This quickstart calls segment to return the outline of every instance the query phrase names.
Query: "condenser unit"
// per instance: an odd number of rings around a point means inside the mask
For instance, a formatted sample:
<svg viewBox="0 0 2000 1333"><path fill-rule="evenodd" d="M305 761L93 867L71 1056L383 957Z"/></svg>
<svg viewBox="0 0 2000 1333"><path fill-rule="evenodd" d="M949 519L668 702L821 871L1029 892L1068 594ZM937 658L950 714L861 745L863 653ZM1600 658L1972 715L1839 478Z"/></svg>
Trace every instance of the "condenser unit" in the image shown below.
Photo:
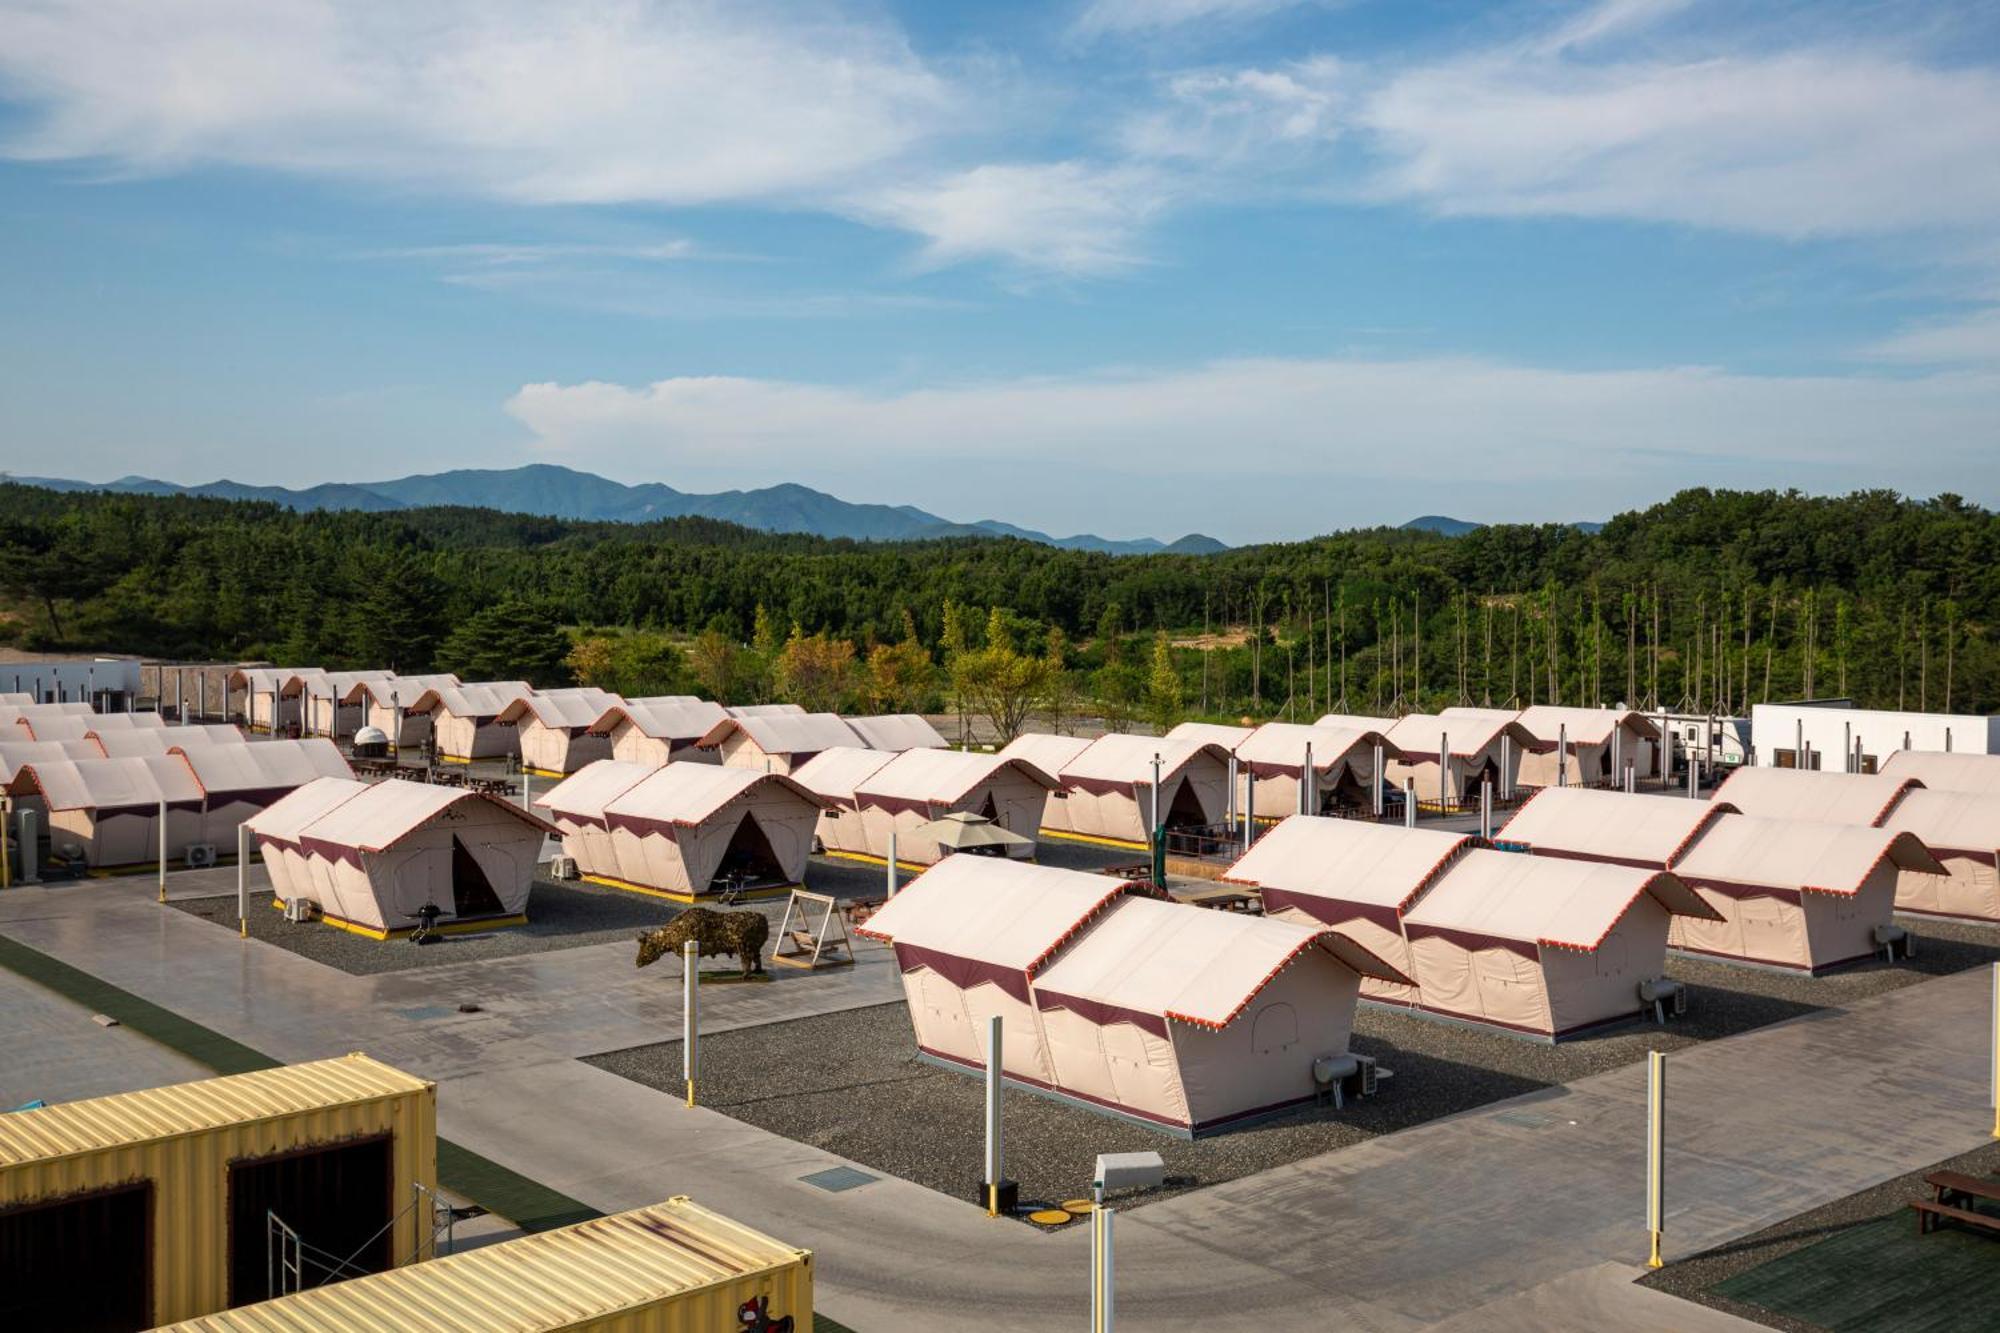
<svg viewBox="0 0 2000 1333"><path fill-rule="evenodd" d="M194 869L211 868L217 864L217 850L213 844L190 844L185 848L184 859L186 867Z"/></svg>
<svg viewBox="0 0 2000 1333"><path fill-rule="evenodd" d="M319 905L312 900L301 898L292 898L284 903L284 916L287 921L296 924L307 923L319 918Z"/></svg>
<svg viewBox="0 0 2000 1333"><path fill-rule="evenodd" d="M1688 998L1686 987L1679 982L1665 977L1640 981L1636 987L1641 1004L1652 1007L1656 1021L1663 1024L1669 1016L1680 1017L1686 1015Z"/></svg>
<svg viewBox="0 0 2000 1333"><path fill-rule="evenodd" d="M572 880L579 878L577 863L573 857L566 855L556 855L549 863L549 873L551 878L558 881Z"/></svg>

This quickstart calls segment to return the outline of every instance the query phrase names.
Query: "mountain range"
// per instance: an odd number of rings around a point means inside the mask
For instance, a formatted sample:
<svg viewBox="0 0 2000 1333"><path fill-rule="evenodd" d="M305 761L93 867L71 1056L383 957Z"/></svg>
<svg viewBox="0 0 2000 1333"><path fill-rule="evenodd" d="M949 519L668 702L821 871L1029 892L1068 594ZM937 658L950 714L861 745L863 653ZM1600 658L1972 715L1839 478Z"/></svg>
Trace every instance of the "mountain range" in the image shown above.
<svg viewBox="0 0 2000 1333"><path fill-rule="evenodd" d="M958 523L914 507L852 502L795 483L709 494L683 492L661 483L628 485L583 471L547 464L533 464L510 469L464 469L367 483L327 483L297 490L222 480L191 487L135 475L104 483L0 474L0 479L62 491L92 490L160 495L183 494L224 499L267 501L299 510L356 510L385 513L410 508L452 505L579 520L642 522L688 515L716 519L759 530L862 540L894 541L963 536L1012 537L1058 547L1121 555L1166 552L1201 555L1229 549L1216 539L1192 533L1168 544L1151 538L1112 540L1088 533L1060 538L995 520Z"/></svg>
<svg viewBox="0 0 2000 1333"><path fill-rule="evenodd" d="M1458 537L1481 529L1488 525L1441 515L1424 515L1401 524L1400 529L1426 531L1449 537ZM1577 521L1568 525L1590 535L1603 530L1603 522L1587 521Z"/></svg>

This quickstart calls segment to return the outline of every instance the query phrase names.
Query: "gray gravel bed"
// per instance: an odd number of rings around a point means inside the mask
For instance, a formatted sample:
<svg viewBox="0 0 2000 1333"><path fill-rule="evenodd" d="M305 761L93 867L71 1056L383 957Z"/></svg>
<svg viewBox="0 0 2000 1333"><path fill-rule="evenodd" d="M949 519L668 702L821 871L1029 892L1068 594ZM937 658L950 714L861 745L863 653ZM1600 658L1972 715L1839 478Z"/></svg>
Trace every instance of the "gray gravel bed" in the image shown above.
<svg viewBox="0 0 2000 1333"><path fill-rule="evenodd" d="M1058 1201L1085 1193L1096 1153L1157 1150L1166 1158L1171 1186L1134 1204L1213 1184L1518 1095L1548 1089L1638 1061L1650 1050L1674 1050L1841 1004L2000 958L2000 931L1925 923L1916 960L1891 965L1868 964L1818 979L1674 958L1668 970L1691 987L1690 1013L1664 1028L1641 1022L1553 1045L1366 1006L1357 1015L1352 1047L1393 1073L1377 1096L1341 1109L1313 1108L1192 1142L1010 1087L1006 1094L1010 1167L1025 1200ZM703 1042L703 1101L727 1114L843 1157L961 1198L978 1197L984 1095L979 1079L918 1060L905 1005L896 1003L716 1034ZM591 1057L590 1063L666 1092L681 1090L679 1042L668 1042Z"/></svg>
<svg viewBox="0 0 2000 1333"><path fill-rule="evenodd" d="M359 976L509 957L634 938L637 932L669 922L680 908L663 900L590 884L538 881L530 894L527 924L482 932L444 936L438 943L418 946L405 939L374 940L320 923L292 924L271 907L268 895L251 902L248 923L252 937ZM237 904L234 895L172 901L169 905L234 931L237 927Z"/></svg>
<svg viewBox="0 0 2000 1333"><path fill-rule="evenodd" d="M1787 1333L1824 1333L1820 1326L1713 1293L1713 1286L1843 1230L1895 1214L1908 1214L1909 1201L1930 1196L1922 1177L1940 1168L1978 1176L2000 1175L2000 1142L1919 1169L1801 1214L1763 1230L1698 1255L1671 1263L1639 1280L1645 1285ZM1966 1326L1991 1327L1980 1320Z"/></svg>

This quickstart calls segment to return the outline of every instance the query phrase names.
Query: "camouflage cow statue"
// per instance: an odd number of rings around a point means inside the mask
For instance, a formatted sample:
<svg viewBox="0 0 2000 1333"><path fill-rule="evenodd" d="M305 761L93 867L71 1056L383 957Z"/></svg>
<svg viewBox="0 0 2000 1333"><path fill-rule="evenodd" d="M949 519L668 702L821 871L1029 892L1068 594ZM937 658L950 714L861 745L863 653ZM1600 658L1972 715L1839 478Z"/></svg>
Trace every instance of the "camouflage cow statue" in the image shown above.
<svg viewBox="0 0 2000 1333"><path fill-rule="evenodd" d="M666 955L681 955L686 941L695 940L700 958L728 955L738 958L745 979L763 972L762 952L769 935L769 921L756 911L720 912L698 906L686 909L667 925L639 934L636 966L643 967Z"/></svg>

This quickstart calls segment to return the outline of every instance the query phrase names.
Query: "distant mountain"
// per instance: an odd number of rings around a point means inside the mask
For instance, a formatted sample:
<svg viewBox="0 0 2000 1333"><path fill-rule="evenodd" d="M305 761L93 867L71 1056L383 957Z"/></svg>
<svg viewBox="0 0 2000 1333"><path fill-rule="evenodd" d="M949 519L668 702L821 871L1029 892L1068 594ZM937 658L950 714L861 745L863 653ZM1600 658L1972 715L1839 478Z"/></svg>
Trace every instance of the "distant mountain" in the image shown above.
<svg viewBox="0 0 2000 1333"><path fill-rule="evenodd" d="M849 502L796 483L710 494L686 493L661 483L629 485L558 465L534 464L512 469L465 469L366 483L328 483L301 490L218 481L190 487L132 475L105 484L41 477L11 477L12 481L62 491L94 490L161 495L182 493L213 498L266 501L301 510L359 510L383 513L407 508L452 505L581 520L635 522L691 516L721 520L760 530L863 540L919 540L958 536L1006 536L1053 546L1121 555L1166 552L1203 555L1229 549L1214 538L1192 533L1168 544L1155 539L1111 540L1088 534L1062 538L993 520L959 524L914 507Z"/></svg>
<svg viewBox="0 0 2000 1333"><path fill-rule="evenodd" d="M1450 537L1462 536L1482 528L1487 525L1439 515L1425 515L1400 524L1401 530L1412 530L1427 531ZM1591 521L1577 521L1568 525L1582 532L1593 535L1602 531L1605 525L1601 522Z"/></svg>

